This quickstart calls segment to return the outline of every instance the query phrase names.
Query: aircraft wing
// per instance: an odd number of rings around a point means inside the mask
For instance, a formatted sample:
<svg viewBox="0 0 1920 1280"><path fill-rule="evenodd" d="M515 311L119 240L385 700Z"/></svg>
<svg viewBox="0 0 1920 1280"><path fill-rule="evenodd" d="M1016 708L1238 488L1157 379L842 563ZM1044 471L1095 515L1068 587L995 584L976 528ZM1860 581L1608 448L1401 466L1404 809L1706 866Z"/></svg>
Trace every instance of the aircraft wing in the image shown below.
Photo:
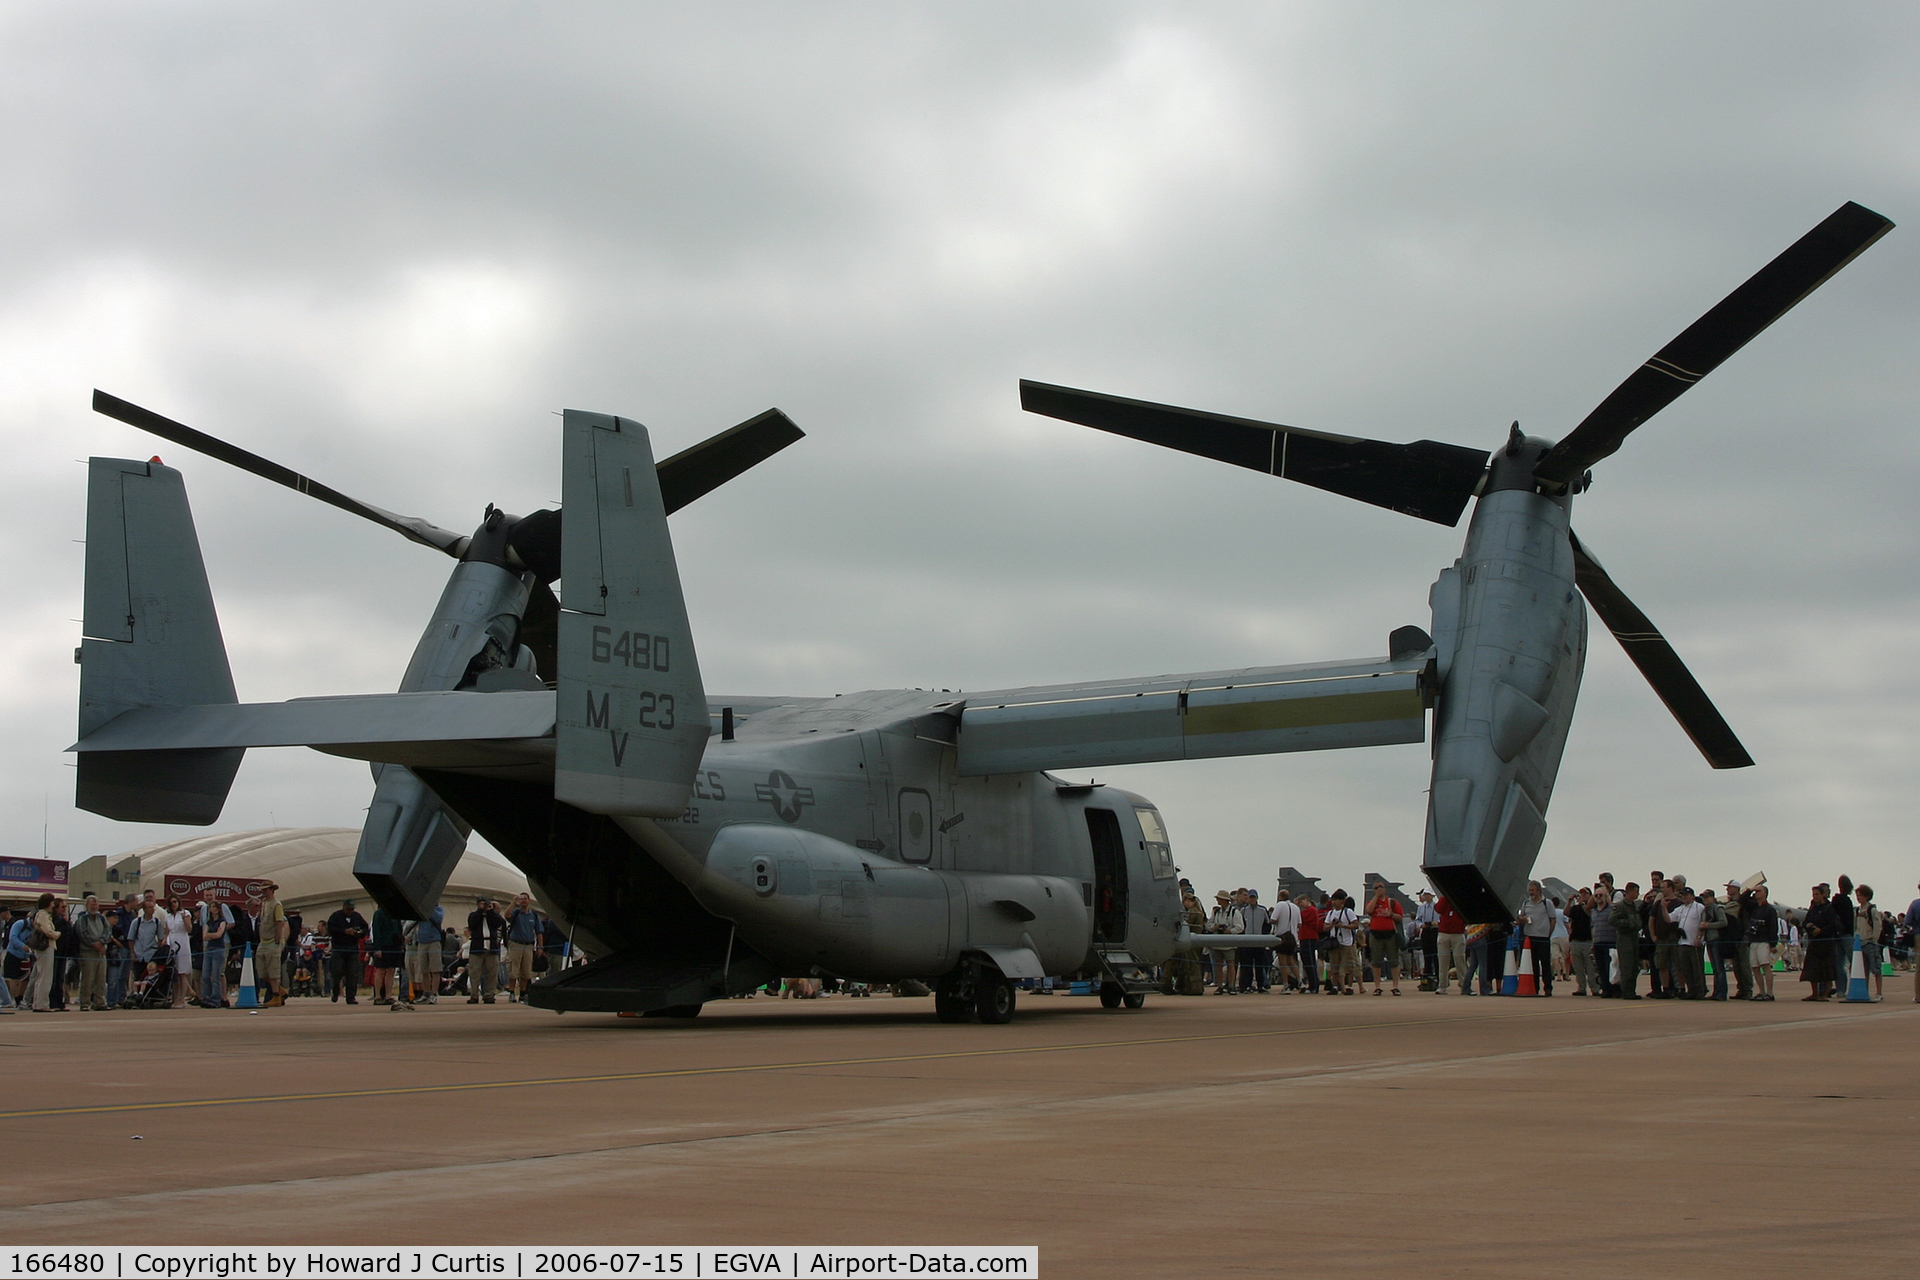
<svg viewBox="0 0 1920 1280"><path fill-rule="evenodd" d="M69 750L81 752L127 752L188 749L305 746L349 758L427 768L466 769L519 765L552 765L556 695L543 689L487 692L423 692L312 698L275 703L143 707L126 711L90 733Z"/></svg>
<svg viewBox="0 0 1920 1280"><path fill-rule="evenodd" d="M962 776L1419 742L1424 740L1427 693L1422 684L1428 655L1424 652L1407 656L1038 687L968 695L959 716L958 771Z"/></svg>

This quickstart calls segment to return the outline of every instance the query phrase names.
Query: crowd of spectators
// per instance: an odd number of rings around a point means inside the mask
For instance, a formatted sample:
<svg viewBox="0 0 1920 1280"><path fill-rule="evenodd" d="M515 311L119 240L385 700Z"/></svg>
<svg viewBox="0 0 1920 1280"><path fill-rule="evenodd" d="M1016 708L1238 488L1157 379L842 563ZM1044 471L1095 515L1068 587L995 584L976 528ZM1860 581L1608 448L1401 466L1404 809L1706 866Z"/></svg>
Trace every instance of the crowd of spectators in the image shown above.
<svg viewBox="0 0 1920 1280"><path fill-rule="evenodd" d="M1857 962L1872 1001L1883 997L1883 968L1914 973L1914 1001L1920 1004L1920 968L1913 959L1915 933L1920 930L1920 897L1902 912L1882 911L1868 885L1854 885L1848 877L1812 886L1806 908L1777 907L1765 884L1696 890L1683 877L1652 871L1645 886L1605 873L1563 902L1532 881L1512 921L1468 925L1445 897L1422 891L1411 911L1380 881L1362 901L1341 890L1295 898L1283 887L1268 907L1253 889L1220 890L1210 911L1182 880L1184 921L1192 935L1271 936L1272 946L1197 947L1177 954L1168 966L1167 989L1175 995L1314 994L1400 996L1403 977L1424 992L1478 996L1514 994L1528 984L1540 998L1561 991L1587 998L1774 1001L1776 973L1798 971L1809 1003L1843 997ZM1519 982L1524 967L1532 983Z"/></svg>
<svg viewBox="0 0 1920 1280"><path fill-rule="evenodd" d="M481 899L463 929L451 925L439 906L424 921L401 920L376 907L369 921L350 899L315 927L277 900L278 886L268 881L261 895L242 904L223 902L211 890L196 904L171 896L162 901L153 890L103 903L93 894L78 903L44 893L30 906L0 907L0 935L5 941L4 984L0 984L0 1013L151 1007L235 1008L245 962L251 958L257 1008L283 1007L289 998L312 997L357 1004L364 985L375 1005L404 1007L464 996L469 1003L494 1004L504 988L508 1002L524 1001L535 976L574 960L573 944L560 924L521 894L509 904Z"/></svg>
<svg viewBox="0 0 1920 1280"><path fill-rule="evenodd" d="M1203 947L1178 953L1167 966L1168 991L1184 995L1292 993L1403 995L1402 979L1429 993L1494 996L1526 966L1534 993L1620 999L1775 1000L1775 972L1799 972L1809 1003L1844 996L1856 957L1872 1000L1883 995L1883 964L1914 975L1914 1000L1920 1003L1920 968L1913 955L1920 897L1900 913L1881 910L1869 885L1813 885L1806 908L1779 908L1764 885L1695 890L1684 878L1653 871L1646 887L1605 874L1564 902L1533 882L1511 922L1468 925L1446 898L1422 891L1410 911L1382 880L1361 901L1340 890L1295 898L1283 888L1269 907L1253 889L1220 890L1210 912L1182 880L1184 922L1193 934L1271 936L1272 946ZM426 920L401 920L376 907L369 921L349 899L315 928L277 900L277 885L267 884L261 896L237 907L208 892L198 904L154 894L73 903L45 893L30 907L0 908L5 953L0 1012L233 1006L245 956L251 955L259 1007L283 1007L289 998L314 997L356 1005L364 985L375 1005L409 1007L450 997L477 1004L524 1001L537 975L577 959L563 927L522 893L509 904L482 898L460 929L437 906Z"/></svg>

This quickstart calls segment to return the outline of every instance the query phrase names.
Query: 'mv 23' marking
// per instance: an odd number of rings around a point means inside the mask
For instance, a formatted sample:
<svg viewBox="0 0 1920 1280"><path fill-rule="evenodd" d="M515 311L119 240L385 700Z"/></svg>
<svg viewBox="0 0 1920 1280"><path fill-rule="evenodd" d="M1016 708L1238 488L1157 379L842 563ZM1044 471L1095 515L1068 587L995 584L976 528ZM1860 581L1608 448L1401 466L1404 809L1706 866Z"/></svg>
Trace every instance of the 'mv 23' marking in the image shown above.
<svg viewBox="0 0 1920 1280"><path fill-rule="evenodd" d="M611 627L596 625L591 630L591 657L594 662L611 664L616 661L630 669L669 671L670 639L666 636L627 631L615 633Z"/></svg>
<svg viewBox="0 0 1920 1280"><path fill-rule="evenodd" d="M628 694L638 708L638 727L670 731L676 726L675 699L671 694L641 691ZM614 763L617 768L622 764L630 735L629 731L614 728L611 722L609 693L601 693L596 701L592 690L586 692L587 728L604 728L608 731Z"/></svg>

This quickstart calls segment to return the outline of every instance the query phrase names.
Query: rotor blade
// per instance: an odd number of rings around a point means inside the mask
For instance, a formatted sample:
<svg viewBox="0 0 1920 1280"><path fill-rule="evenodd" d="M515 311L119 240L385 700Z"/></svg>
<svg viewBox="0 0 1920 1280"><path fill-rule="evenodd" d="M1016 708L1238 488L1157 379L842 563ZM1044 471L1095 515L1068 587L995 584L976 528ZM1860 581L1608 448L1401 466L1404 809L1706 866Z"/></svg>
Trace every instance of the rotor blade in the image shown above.
<svg viewBox="0 0 1920 1280"><path fill-rule="evenodd" d="M1569 533L1576 569L1576 584L1646 679L1714 769L1751 767L1753 760L1667 640L1621 590L1576 537Z"/></svg>
<svg viewBox="0 0 1920 1280"><path fill-rule="evenodd" d="M92 406L95 411L237 467L394 530L409 539L458 557L468 541L467 536L445 530L417 517L402 516L352 498L281 465L131 403L95 389Z"/></svg>
<svg viewBox="0 0 1920 1280"><path fill-rule="evenodd" d="M1555 488L1568 486L1588 468L1617 450L1624 438L1768 327L1892 228L1891 220L1849 201L1715 306L1624 381L1582 422L1541 459L1534 473L1542 483Z"/></svg>
<svg viewBox="0 0 1920 1280"><path fill-rule="evenodd" d="M773 408L656 464L665 511L670 515L804 437L804 433L780 410Z"/></svg>
<svg viewBox="0 0 1920 1280"><path fill-rule="evenodd" d="M1302 429L1022 380L1020 386L1023 409L1265 473L1445 525L1455 525L1484 475L1488 453L1434 441L1395 444Z"/></svg>

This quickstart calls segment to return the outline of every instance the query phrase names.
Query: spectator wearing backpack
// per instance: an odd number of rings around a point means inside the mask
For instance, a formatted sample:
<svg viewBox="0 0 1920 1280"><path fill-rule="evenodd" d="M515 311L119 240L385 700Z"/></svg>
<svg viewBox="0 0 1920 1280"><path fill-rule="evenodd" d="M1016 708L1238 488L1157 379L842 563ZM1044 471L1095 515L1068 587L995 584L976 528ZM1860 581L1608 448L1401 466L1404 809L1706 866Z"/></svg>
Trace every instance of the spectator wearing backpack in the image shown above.
<svg viewBox="0 0 1920 1280"><path fill-rule="evenodd" d="M1858 948L1863 955L1865 971L1871 991L1871 1000L1878 1001L1884 998L1880 936L1886 915L1872 901L1872 888L1863 884L1855 887L1854 894L1858 905L1855 918Z"/></svg>
<svg viewBox="0 0 1920 1280"><path fill-rule="evenodd" d="M54 894L44 893L39 896L28 918L23 940L31 955L31 966L27 982L27 1000L29 1009L34 1012L52 1012L51 999L57 967L55 945L60 931L54 917Z"/></svg>

